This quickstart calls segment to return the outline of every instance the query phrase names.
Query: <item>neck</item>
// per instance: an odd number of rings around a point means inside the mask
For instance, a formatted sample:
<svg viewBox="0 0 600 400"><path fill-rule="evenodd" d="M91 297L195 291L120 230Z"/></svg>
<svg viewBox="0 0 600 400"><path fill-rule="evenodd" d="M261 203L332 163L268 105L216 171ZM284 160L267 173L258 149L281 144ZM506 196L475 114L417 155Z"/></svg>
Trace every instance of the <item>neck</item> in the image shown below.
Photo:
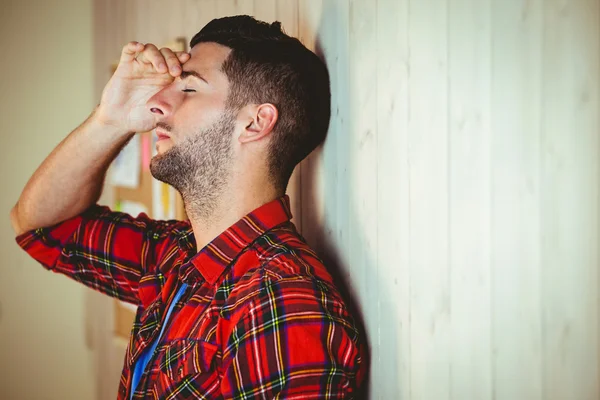
<svg viewBox="0 0 600 400"><path fill-rule="evenodd" d="M200 251L215 238L224 231L248 214L257 208L283 195L283 191L276 191L270 183L265 185L230 185L237 190L224 190L218 197L214 199L213 206L208 211L204 208L198 209L195 205L203 202L202 200L191 196L183 196L185 209L193 229L197 251Z"/></svg>

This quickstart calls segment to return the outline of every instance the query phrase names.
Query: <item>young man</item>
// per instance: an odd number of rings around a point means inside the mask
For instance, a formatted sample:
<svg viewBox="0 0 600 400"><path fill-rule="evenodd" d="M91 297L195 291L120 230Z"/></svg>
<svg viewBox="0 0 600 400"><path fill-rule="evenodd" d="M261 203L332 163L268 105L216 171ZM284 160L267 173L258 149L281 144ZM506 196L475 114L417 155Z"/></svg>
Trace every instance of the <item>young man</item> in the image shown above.
<svg viewBox="0 0 600 400"><path fill-rule="evenodd" d="M103 91L101 102L88 119L59 144L30 179L10 217L20 245L46 268L66 275L104 293L139 306L126 355L118 399L173 398L219 398L302 399L355 397L365 370L362 339L328 271L290 223L289 199L284 193L293 168L325 138L330 116L329 78L324 63L297 40L282 33L280 23L266 24L245 15L212 20L192 39L190 55L132 41L123 48L119 66ZM190 222L152 220L142 213L137 218L97 205L107 167L133 134L157 128L157 154L150 163L153 176L180 191Z"/></svg>

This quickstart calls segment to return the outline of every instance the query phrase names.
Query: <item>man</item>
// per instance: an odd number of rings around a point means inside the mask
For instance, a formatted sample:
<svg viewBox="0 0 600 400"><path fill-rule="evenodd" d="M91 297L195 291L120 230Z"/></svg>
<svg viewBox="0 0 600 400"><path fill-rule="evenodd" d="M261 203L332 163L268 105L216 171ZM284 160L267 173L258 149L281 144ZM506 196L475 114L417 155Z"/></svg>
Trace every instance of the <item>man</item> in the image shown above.
<svg viewBox="0 0 600 400"><path fill-rule="evenodd" d="M324 63L297 40L282 33L280 23L266 24L245 15L212 20L192 40L190 54L133 42L124 46L118 68L104 89L100 103L88 119L59 144L33 175L10 214L19 245L48 269L66 275L104 293L139 306L125 358L118 398L221 398L302 399L355 397L365 370L362 339L329 273L290 222L289 198L284 193L294 166L309 154L325 138L330 116L329 78ZM157 154L150 163L153 176L180 191L190 221L156 221L141 213L137 218L97 205L107 167L133 134L157 128Z"/></svg>

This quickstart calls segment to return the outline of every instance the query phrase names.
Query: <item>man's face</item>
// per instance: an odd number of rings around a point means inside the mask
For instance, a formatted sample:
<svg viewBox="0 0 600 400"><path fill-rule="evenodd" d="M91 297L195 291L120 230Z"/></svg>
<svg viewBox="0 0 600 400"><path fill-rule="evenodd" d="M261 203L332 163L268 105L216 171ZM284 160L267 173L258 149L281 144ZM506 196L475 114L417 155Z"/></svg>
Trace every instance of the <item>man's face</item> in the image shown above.
<svg viewBox="0 0 600 400"><path fill-rule="evenodd" d="M157 127L156 131L159 137L157 145L157 151L159 155L165 152L185 138L198 132L214 123L219 118L224 110L228 92L229 84L226 76L220 69L232 49L214 43L199 43L190 51L191 57L183 66L183 73L170 84L151 98L147 104L157 118Z"/></svg>
<svg viewBox="0 0 600 400"><path fill-rule="evenodd" d="M201 207L214 206L215 197L226 183L229 165L231 165L233 136L235 125L235 116L225 109L229 85L227 78L220 69L231 50L226 47L213 43L198 43L191 51L191 57L183 66L183 74L150 99L147 106L157 116L157 154L151 161L151 172L155 178L172 185L184 196L184 200L198 202Z"/></svg>

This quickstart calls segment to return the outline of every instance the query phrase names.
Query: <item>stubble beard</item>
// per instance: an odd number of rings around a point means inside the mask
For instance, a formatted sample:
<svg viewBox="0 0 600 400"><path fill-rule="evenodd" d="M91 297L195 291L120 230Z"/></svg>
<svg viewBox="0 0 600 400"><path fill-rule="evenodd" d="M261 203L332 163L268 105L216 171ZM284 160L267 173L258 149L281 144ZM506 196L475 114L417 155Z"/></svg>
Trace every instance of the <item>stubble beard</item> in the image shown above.
<svg viewBox="0 0 600 400"><path fill-rule="evenodd" d="M209 127L189 136L166 151L162 154L154 156L150 164L150 170L153 177L174 187L182 196L188 216L209 221L216 211L228 181L228 175L232 159L231 134L235 125L235 120L231 112L225 111L219 119Z"/></svg>

